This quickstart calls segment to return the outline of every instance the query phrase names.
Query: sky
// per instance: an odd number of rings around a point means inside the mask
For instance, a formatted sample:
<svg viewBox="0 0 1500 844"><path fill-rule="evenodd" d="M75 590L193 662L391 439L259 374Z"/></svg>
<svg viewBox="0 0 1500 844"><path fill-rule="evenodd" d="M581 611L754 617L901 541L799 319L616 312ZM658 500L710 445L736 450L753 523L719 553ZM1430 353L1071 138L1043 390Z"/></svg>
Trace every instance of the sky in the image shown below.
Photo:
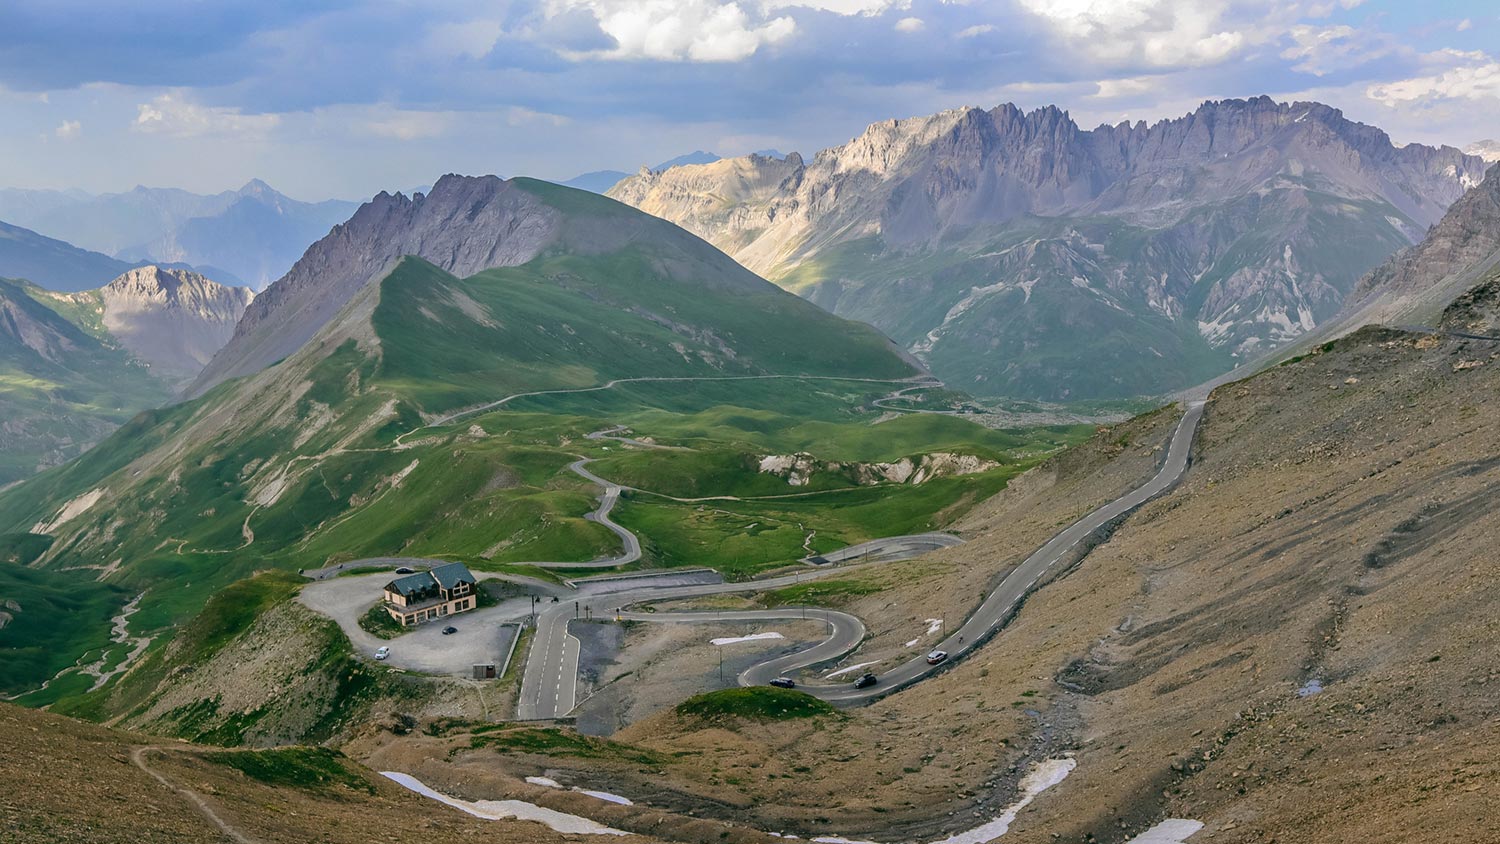
<svg viewBox="0 0 1500 844"><path fill-rule="evenodd" d="M1267 94L1282 100L1315 99L1388 131L1395 141L1462 146L1500 133L1500 5L1488 0L602 0L5 0L0 9L0 187L125 191L138 184L210 192L234 188L257 176L297 199L365 198L381 190L409 190L449 172L566 178L599 168L630 171L699 148L730 156L767 148L808 153L854 138L868 123L964 106L1062 106L1083 126L1184 116L1206 100Z"/></svg>

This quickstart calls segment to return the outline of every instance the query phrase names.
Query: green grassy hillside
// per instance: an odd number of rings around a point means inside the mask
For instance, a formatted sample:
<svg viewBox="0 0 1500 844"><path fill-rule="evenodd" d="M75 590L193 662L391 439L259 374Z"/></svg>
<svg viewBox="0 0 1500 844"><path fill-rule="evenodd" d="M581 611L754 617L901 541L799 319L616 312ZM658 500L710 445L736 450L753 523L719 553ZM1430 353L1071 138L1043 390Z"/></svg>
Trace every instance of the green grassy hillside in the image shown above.
<svg viewBox="0 0 1500 844"><path fill-rule="evenodd" d="M582 517L594 508L597 488L566 469L578 456L606 456L610 444L583 436L614 423L602 408L499 406L431 428L444 415L528 391L592 387L619 378L732 378L811 375L874 380L858 396L915 373L875 330L836 318L748 273L721 254L681 230L606 199L539 183L526 185L567 217L560 244L530 263L458 279L425 261L409 257L367 287L302 350L262 373L223 384L196 400L140 415L88 454L0 495L0 533L43 532L47 537L15 544L60 583L105 578L96 599L57 609L56 623L81 632L76 643L54 643L54 658L23 662L0 653L0 668L18 688L33 688L91 648L127 595L145 595L130 620L130 634L161 633L194 617L228 586L267 569L289 572L370 556L397 554L444 556L492 569L514 562L593 559L617 550L618 538ZM786 405L789 415L863 426L871 415L842 393L804 400L800 381L659 381L613 399L632 423L649 414L666 424L688 406L733 418ZM712 395L744 398L743 406L728 411L696 394L701 385L737 385ZM48 310L39 316L76 346L91 338ZM31 297L17 296L27 313L45 311ZM80 691L71 685L48 698L68 698Z"/></svg>
<svg viewBox="0 0 1500 844"><path fill-rule="evenodd" d="M36 473L38 468L56 464L74 456L143 409L166 400L170 390L127 353L109 341L91 308L50 296L25 281L0 279L0 420L0 487Z"/></svg>

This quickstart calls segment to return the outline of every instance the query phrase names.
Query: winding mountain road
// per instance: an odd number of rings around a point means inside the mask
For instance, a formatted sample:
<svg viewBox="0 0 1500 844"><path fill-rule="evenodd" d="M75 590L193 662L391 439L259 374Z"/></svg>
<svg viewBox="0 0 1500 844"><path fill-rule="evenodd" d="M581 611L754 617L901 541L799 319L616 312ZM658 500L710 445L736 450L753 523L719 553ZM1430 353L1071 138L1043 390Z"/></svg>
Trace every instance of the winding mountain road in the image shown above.
<svg viewBox="0 0 1500 844"><path fill-rule="evenodd" d="M859 706L910 686L955 664L983 644L1003 626L1017 605L1048 572L1094 532L1171 488L1187 471L1193 441L1205 410L1205 401L1192 401L1172 436L1164 464L1152 479L1121 497L1090 512L1051 539L1013 570L985 599L958 629L932 648L950 653L947 661L938 665L928 665L924 654L881 674L877 685L859 690L850 685L800 685L801 690L839 706ZM836 659L853 650L863 637L863 623L859 624L859 635L851 639L852 627L827 619L834 630L828 639L811 648L751 666L740 674L737 681L743 686L763 684L775 676ZM629 613L631 619L661 622L708 620L715 617L730 619L730 614L678 613ZM757 619L783 619L800 617L801 610L795 608L743 614Z"/></svg>
<svg viewBox="0 0 1500 844"><path fill-rule="evenodd" d="M766 591L801 583L845 571L833 566L764 579L730 583L706 583L662 586L646 584L606 593L579 593L577 600L540 605L536 621L536 633L528 655L517 705L517 720L548 720L568 715L576 705L576 682L580 653L577 640L566 631L568 622L592 613L596 618L614 615L617 609L649 601L662 601L703 596ZM750 667L741 676L740 683L751 686L782 671L836 658L854 648L864 638L864 624L848 614L814 608L791 607L772 610L713 613L619 613L622 618L663 623L718 621L779 619L819 618L831 624L830 638L808 650ZM892 537L886 542L899 543L907 537Z"/></svg>

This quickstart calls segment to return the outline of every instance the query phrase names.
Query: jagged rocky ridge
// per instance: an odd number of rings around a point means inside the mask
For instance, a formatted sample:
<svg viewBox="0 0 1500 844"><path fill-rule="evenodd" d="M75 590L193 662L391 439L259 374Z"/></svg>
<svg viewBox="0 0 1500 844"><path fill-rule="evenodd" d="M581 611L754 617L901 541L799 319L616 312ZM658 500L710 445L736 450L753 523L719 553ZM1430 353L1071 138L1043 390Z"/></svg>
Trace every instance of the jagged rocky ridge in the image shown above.
<svg viewBox="0 0 1500 844"><path fill-rule="evenodd" d="M151 367L155 374L174 383L193 379L228 340L255 294L247 288L222 285L196 273L151 265L126 272L98 291L104 328L131 354Z"/></svg>
<svg viewBox="0 0 1500 844"><path fill-rule="evenodd" d="M870 321L926 359L937 374L972 392L1054 398L1121 395L1180 387L1298 336L1335 314L1359 275L1420 237L1456 197L1482 180L1483 160L1448 147L1394 146L1381 130L1349 121L1337 110L1318 103L1283 104L1262 98L1207 103L1183 119L1080 129L1062 109L965 108L926 117L876 123L848 144L819 152L813 159L752 156L637 175L617 185L609 195L678 223L725 249L742 263L840 314Z"/></svg>

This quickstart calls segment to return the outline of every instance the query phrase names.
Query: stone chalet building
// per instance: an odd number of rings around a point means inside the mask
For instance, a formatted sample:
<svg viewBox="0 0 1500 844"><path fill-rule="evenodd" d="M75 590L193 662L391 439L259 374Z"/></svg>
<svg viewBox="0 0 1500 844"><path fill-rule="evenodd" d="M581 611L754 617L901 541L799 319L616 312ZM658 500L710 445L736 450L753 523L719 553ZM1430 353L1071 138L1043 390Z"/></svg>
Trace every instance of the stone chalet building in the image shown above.
<svg viewBox="0 0 1500 844"><path fill-rule="evenodd" d="M384 588L384 606L393 618L405 626L417 624L474 609L477 604L476 586L477 580L467 567L459 562L435 567L429 571L402 576L388 583Z"/></svg>

